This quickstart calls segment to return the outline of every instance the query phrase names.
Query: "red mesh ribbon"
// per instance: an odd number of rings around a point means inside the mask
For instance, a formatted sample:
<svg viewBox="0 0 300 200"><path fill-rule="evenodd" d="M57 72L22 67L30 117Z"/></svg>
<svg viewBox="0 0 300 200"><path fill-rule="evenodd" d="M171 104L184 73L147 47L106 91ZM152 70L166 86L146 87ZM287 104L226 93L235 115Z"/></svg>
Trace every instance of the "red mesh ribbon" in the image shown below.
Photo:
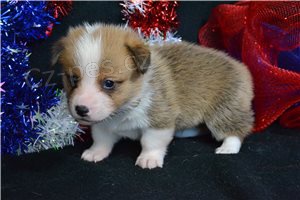
<svg viewBox="0 0 300 200"><path fill-rule="evenodd" d="M209 20L200 30L199 35L199 40L200 44L206 46L224 50L234 57L243 61L249 68L253 76L255 89L255 97L253 103L256 118L254 131L261 131L283 114L280 122L284 125L290 127L300 127L300 108L294 105L300 101L300 79L299 66L300 60L294 65L295 70L289 70L294 68L290 66L278 66L279 58L282 52L291 52L300 47L300 2L240 2L233 5L219 5L213 10ZM288 112L284 113L288 108Z"/></svg>

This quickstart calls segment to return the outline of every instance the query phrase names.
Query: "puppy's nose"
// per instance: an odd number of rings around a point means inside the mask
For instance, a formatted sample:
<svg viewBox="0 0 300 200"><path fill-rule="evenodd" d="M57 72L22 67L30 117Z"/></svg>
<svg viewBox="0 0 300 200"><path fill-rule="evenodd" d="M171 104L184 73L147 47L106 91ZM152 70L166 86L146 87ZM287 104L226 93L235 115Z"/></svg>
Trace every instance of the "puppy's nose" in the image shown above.
<svg viewBox="0 0 300 200"><path fill-rule="evenodd" d="M84 117L88 115L86 114L90 111L89 110L86 106L82 105L79 105L75 106L75 109L78 115L82 117Z"/></svg>

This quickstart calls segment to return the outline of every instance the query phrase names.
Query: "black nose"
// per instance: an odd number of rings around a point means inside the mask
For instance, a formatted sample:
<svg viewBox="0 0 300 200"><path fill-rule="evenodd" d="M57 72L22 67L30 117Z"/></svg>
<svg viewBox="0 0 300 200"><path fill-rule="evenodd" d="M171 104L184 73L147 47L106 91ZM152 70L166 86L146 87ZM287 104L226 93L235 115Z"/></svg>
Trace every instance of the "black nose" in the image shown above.
<svg viewBox="0 0 300 200"><path fill-rule="evenodd" d="M86 106L81 105L77 105L76 107L75 105L75 109L78 115L82 117L84 117L88 115L86 114L90 111L89 110Z"/></svg>

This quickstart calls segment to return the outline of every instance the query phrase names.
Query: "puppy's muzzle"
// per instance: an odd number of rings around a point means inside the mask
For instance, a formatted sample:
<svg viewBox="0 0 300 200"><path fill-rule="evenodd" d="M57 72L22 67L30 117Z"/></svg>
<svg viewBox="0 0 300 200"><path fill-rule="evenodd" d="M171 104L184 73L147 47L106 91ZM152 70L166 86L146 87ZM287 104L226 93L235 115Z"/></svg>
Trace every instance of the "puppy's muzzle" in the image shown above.
<svg viewBox="0 0 300 200"><path fill-rule="evenodd" d="M89 111L89 110L86 106L82 105L79 105L75 106L75 109L77 114L82 117L86 117Z"/></svg>

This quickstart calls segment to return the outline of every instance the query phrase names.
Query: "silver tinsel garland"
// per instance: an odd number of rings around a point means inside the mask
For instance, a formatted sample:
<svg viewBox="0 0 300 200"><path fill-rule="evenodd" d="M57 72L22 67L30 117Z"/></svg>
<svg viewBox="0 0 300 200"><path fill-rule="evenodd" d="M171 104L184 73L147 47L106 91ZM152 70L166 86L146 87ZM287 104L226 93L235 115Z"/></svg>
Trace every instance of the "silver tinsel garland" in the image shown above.
<svg viewBox="0 0 300 200"><path fill-rule="evenodd" d="M175 33L168 31L167 30L165 37L164 35L160 30L156 28L157 29L151 29L151 31L149 36L145 36L141 30L142 29L138 28L137 31L141 38L143 38L146 42L147 44L151 45L155 45L155 44L159 45L163 45L165 43L176 43L181 42L181 37L176 37L176 31Z"/></svg>
<svg viewBox="0 0 300 200"><path fill-rule="evenodd" d="M27 152L25 153L38 152L42 150L53 149L51 148L58 149L68 145L74 145L74 138L79 134L84 133L84 131L79 128L79 125L73 118L70 114L68 109L67 100L66 96L64 92L62 92L60 101L57 105L52 107L45 113L38 113L32 117L40 123L33 129L38 130L38 138L29 142Z"/></svg>

